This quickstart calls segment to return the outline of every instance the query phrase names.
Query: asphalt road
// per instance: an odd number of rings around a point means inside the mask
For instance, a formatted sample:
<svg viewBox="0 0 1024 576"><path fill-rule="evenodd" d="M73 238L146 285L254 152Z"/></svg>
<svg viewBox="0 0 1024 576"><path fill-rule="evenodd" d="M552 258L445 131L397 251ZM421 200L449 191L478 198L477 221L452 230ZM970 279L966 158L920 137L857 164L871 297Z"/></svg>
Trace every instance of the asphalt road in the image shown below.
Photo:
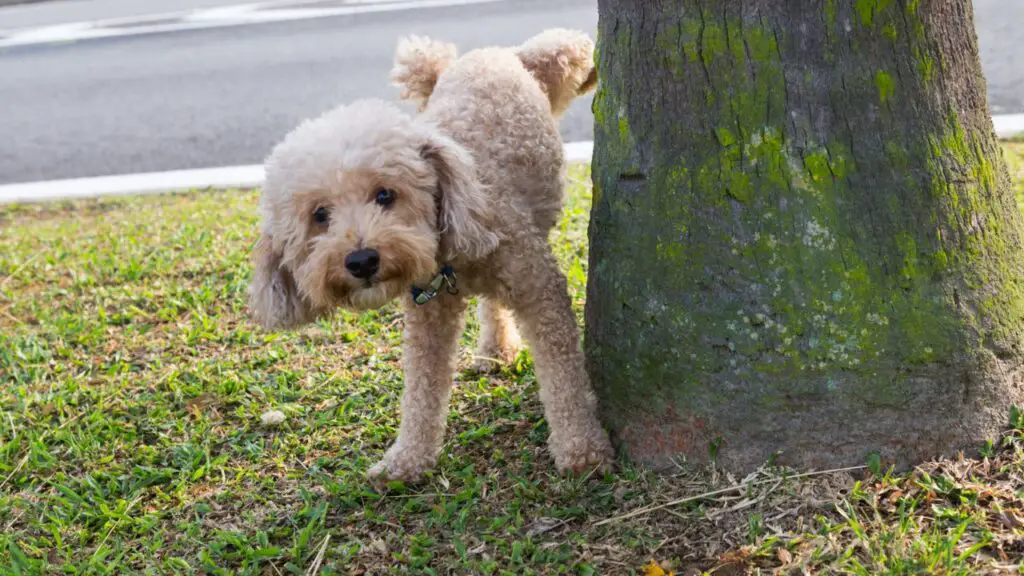
<svg viewBox="0 0 1024 576"><path fill-rule="evenodd" d="M0 49L0 184L78 177L260 163L273 144L299 121L342 102L365 96L395 98L397 90L389 85L387 76L397 38L412 32L456 42L462 51L486 44L514 44L549 26L575 27L596 34L596 0L512 0L491 4L415 10L85 41L74 43ZM1024 36L1024 3L1017 0L974 0L993 113L1024 112L1024 70L1016 56ZM229 4L233 0L77 0L0 8L0 28L7 29ZM561 122L565 141L592 139L590 97L578 101Z"/></svg>
<svg viewBox="0 0 1024 576"><path fill-rule="evenodd" d="M573 26L596 34L597 13L589 0L524 0L483 5L439 8L88 41L73 44L17 48L0 54L0 167L0 183L260 163L272 146L300 120L357 97L396 97L398 90L390 85L388 77L397 38L410 33L426 34L457 43L462 51L485 44L516 44L547 26ZM566 140L589 139L592 128L588 101L580 100L563 121Z"/></svg>
<svg viewBox="0 0 1024 576"><path fill-rule="evenodd" d="M973 0L976 26L983 69L988 83L990 110L992 114L1009 114L1024 113L1024 35L1024 0Z"/></svg>

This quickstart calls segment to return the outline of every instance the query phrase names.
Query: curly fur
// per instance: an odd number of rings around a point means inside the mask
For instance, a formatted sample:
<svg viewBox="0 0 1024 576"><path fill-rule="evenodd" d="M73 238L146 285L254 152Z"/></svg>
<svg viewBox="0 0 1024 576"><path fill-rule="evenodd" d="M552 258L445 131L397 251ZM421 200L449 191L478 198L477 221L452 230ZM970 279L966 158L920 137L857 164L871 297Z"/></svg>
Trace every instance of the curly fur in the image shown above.
<svg viewBox="0 0 1024 576"><path fill-rule="evenodd" d="M422 111L440 76L457 57L457 49L454 44L435 41L428 38L413 35L401 40L397 47L394 60L394 66L391 72L392 83L405 87L400 97L416 103Z"/></svg>
<svg viewBox="0 0 1024 576"><path fill-rule="evenodd" d="M545 30L512 50L538 83L548 98L553 116L560 117L575 98L596 88L597 78L593 60L595 46L589 36L579 31L556 28ZM404 88L400 97L415 103L423 110L439 78L456 59L457 49L453 44L436 41L426 37L411 36L399 42L391 75L393 83Z"/></svg>
<svg viewBox="0 0 1024 576"><path fill-rule="evenodd" d="M520 333L532 350L544 408L551 432L548 444L558 471L577 473L609 467L614 456L606 433L597 419L597 402L587 375L566 281L546 240L562 209L565 161L556 118L575 97L593 88L592 44L584 34L558 30L544 32L518 47L487 47L450 60L446 46L422 38L399 43L396 59L407 98L422 99L422 110L415 118L382 101L363 100L339 107L300 125L274 148L266 162L266 183L261 201L262 226L255 256L250 305L255 318L268 330L299 326L338 308L369 309L400 298L405 310L404 354L405 388L401 404L402 417L397 439L370 473L374 479L416 482L435 462L443 441L447 410L468 297L478 295L481 326L474 366L486 370L511 359L519 349ZM445 262L452 265L458 276L458 294L442 293L422 306L412 302L409 287L427 282ZM368 247L380 252L380 270L369 280L355 278L345 267L346 255ZM375 200L378 189L394 190L395 203L383 206ZM326 223L313 219L319 207L329 211Z"/></svg>
<svg viewBox="0 0 1024 576"><path fill-rule="evenodd" d="M595 87L597 82L596 70L593 64L594 44L586 34L570 30L560 29L549 29L530 39L516 50L517 55L525 66L538 81L548 96L554 115L560 116L577 96L587 93Z"/></svg>

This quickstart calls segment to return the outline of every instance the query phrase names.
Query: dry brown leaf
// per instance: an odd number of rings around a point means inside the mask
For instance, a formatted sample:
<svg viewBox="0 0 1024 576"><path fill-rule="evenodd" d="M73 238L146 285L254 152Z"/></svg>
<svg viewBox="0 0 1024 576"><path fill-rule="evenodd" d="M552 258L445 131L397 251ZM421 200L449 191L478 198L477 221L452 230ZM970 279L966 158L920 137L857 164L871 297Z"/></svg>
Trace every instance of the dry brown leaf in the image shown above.
<svg viewBox="0 0 1024 576"><path fill-rule="evenodd" d="M1007 510L995 515L999 520L1009 528L1014 529L1021 527L1024 527L1024 520L1013 511Z"/></svg>

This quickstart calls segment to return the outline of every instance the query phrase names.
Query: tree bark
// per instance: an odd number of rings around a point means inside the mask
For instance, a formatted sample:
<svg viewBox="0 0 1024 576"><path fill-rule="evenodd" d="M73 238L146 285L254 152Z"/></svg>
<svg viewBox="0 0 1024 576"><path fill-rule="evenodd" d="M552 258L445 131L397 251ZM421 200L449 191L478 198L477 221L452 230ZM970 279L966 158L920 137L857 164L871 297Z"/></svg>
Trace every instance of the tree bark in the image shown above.
<svg viewBox="0 0 1024 576"><path fill-rule="evenodd" d="M603 416L620 448L632 459L658 467L683 457L745 472L770 460L804 469L862 464L872 451L900 469L926 459L978 447L1006 424L1011 402L1022 403L1023 225L988 111L970 3L966 0L599 0L599 89L595 99L594 205L592 209L585 341L589 368L601 398Z"/></svg>

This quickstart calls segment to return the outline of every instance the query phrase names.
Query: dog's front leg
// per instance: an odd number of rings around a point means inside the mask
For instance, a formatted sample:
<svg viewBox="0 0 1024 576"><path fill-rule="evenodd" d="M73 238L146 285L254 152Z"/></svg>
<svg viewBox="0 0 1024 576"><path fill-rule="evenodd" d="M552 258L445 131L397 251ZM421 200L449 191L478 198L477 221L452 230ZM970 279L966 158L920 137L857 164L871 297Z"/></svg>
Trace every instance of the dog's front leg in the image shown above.
<svg viewBox="0 0 1024 576"><path fill-rule="evenodd" d="M465 301L461 295L442 294L423 305L415 305L408 296L404 299L405 315L404 353L405 383L400 409L401 417L398 437L379 462L369 470L369 476L377 482L399 480L408 483L415 483L422 479L425 472L434 466L443 442L450 395L457 358L458 340L463 328Z"/></svg>

